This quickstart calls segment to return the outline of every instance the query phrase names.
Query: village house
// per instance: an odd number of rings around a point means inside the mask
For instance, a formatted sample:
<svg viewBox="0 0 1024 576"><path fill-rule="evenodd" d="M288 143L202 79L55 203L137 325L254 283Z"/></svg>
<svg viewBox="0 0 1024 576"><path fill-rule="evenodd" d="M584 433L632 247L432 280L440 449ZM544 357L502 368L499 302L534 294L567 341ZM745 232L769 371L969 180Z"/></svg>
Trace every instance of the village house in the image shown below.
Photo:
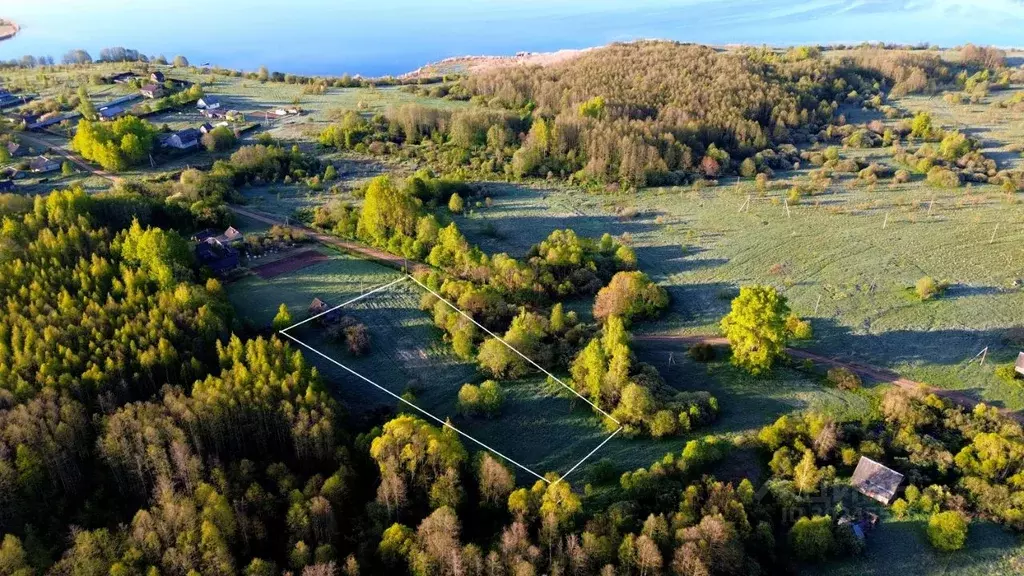
<svg viewBox="0 0 1024 576"><path fill-rule="evenodd" d="M20 156L24 153L24 147L19 143L11 141L13 142L8 142L6 146L8 153L12 158Z"/></svg>
<svg viewBox="0 0 1024 576"><path fill-rule="evenodd" d="M308 309L309 317L318 316L317 321L323 324L331 323L337 321L342 315L340 309L334 309L324 301L319 298L314 298Z"/></svg>
<svg viewBox="0 0 1024 576"><path fill-rule="evenodd" d="M903 480L903 475L877 462L862 456L851 479L851 485L861 493L885 505L889 505L895 496L898 489Z"/></svg>
<svg viewBox="0 0 1024 576"><path fill-rule="evenodd" d="M163 96L164 90L162 86L155 84L147 84L140 89L140 93L143 97L153 99Z"/></svg>
<svg viewBox="0 0 1024 576"><path fill-rule="evenodd" d="M224 118L226 115L224 111L220 109L202 109L201 113L205 117L209 119L217 119Z"/></svg>
<svg viewBox="0 0 1024 576"><path fill-rule="evenodd" d="M233 244L243 239L243 234L234 227L228 227L223 234L217 235L213 230L207 229L196 233L190 238L196 243L195 254L198 260L204 265L221 275L239 265L240 254Z"/></svg>
<svg viewBox="0 0 1024 576"><path fill-rule="evenodd" d="M203 134L207 134L211 132L214 128L210 123L204 123L204 124L200 126L199 131Z"/></svg>
<svg viewBox="0 0 1024 576"><path fill-rule="evenodd" d="M173 133L163 140L163 146L184 150L190 149L198 146L201 134L196 128L188 128Z"/></svg>
<svg viewBox="0 0 1024 576"><path fill-rule="evenodd" d="M127 83L133 80L137 77L135 73L129 71L116 74L111 76L107 79L109 83L122 84Z"/></svg>
<svg viewBox="0 0 1024 576"><path fill-rule="evenodd" d="M110 121L118 118L126 114L126 110L120 106L107 106L97 111L98 116L101 121Z"/></svg>
<svg viewBox="0 0 1024 576"><path fill-rule="evenodd" d="M30 171L37 173L44 173L59 170L61 166L60 161L44 156L38 156L30 161Z"/></svg>
<svg viewBox="0 0 1024 576"><path fill-rule="evenodd" d="M202 96L197 102L197 108L201 109L205 109L212 110L217 109L221 107L221 102L217 98L210 96Z"/></svg>
<svg viewBox="0 0 1024 576"><path fill-rule="evenodd" d="M14 190L15 184L13 180L0 180L0 192L9 192Z"/></svg>
<svg viewBox="0 0 1024 576"><path fill-rule="evenodd" d="M153 83L162 84L165 80L165 76L161 71L156 71L151 74L150 79Z"/></svg>
<svg viewBox="0 0 1024 576"><path fill-rule="evenodd" d="M1017 359L1014 366L1015 372L1018 376L1024 377L1024 352L1019 352Z"/></svg>

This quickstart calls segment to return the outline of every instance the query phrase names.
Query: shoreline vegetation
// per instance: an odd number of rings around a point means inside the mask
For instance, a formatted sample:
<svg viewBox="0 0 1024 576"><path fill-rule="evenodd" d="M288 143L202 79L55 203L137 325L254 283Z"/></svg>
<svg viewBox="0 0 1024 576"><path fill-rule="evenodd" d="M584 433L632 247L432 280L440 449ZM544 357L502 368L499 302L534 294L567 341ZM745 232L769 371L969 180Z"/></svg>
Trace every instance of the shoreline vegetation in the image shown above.
<svg viewBox="0 0 1024 576"><path fill-rule="evenodd" d="M15 22L1 18L0 19L0 41L11 39L20 32L20 26Z"/></svg>

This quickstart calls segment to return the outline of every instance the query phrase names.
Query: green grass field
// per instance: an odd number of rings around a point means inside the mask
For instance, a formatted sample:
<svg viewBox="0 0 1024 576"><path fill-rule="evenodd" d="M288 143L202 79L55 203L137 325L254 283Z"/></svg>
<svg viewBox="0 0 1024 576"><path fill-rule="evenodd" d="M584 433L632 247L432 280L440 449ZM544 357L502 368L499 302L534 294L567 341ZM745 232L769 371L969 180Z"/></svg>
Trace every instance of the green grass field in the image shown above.
<svg viewBox="0 0 1024 576"><path fill-rule="evenodd" d="M501 383L507 395L500 416L490 418L461 416L457 410L457 393L463 383L483 381L474 364L458 360L440 340L440 333L433 325L428 314L418 310L422 289L408 280L343 308L369 327L373 350L365 357L353 357L337 343L329 341L323 328L311 321L288 332L397 395L412 389L416 405L443 419L450 417L456 427L503 454L542 474L548 471L565 472L609 436L591 409L558 385L549 385L541 374ZM296 323L308 316L306 310L315 296L335 306L400 277L394 270L322 248L330 259L301 270L266 280L253 275L228 285L228 295L245 320L257 327L268 327L281 302L287 305ZM304 355L317 366L337 396L354 415L363 415L398 405L398 401L310 351ZM648 465L668 451L678 451L683 446L680 439L660 441L615 438L577 472L583 476L589 464L607 456L625 469ZM524 473L520 477L521 482L534 480ZM468 439L467 448L477 449Z"/></svg>
<svg viewBox="0 0 1024 576"><path fill-rule="evenodd" d="M521 255L556 228L570 228L594 238L606 232L626 238L636 249L641 268L669 290L674 300L667 320L636 328L640 331L714 333L739 285L767 282L782 289L796 313L812 319L817 337L806 345L815 352L887 366L938 386L968 390L984 400L1016 409L1024 407L1024 391L992 377L994 362L1011 360L1016 354L1012 331L1024 311L1024 291L1014 286L1024 262L1024 211L990 186L939 192L918 182L871 191L848 180L787 210L782 202L785 187L759 197L749 182L723 184L715 188L665 188L612 197L581 192L508 185L489 185L486 193L496 201L494 206L458 220L468 237L490 251L506 251ZM908 290L924 275L951 284L943 297L920 303ZM987 345L990 359L984 368L966 363ZM750 195L749 211L738 212Z"/></svg>

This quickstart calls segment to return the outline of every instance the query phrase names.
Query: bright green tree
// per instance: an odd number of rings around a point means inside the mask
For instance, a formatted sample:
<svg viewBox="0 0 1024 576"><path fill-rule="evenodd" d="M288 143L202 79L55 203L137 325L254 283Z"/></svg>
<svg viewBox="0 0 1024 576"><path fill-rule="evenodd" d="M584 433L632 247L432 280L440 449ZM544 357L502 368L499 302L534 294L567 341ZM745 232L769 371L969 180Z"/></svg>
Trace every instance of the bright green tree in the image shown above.
<svg viewBox="0 0 1024 576"><path fill-rule="evenodd" d="M731 346L733 363L755 375L771 369L775 361L783 355L790 334L786 328L786 320L790 313L786 300L774 287L756 285L743 287L739 295L733 300L730 313L723 318L721 327Z"/></svg>
<svg viewBox="0 0 1024 576"><path fill-rule="evenodd" d="M291 315L285 303L281 303L279 307L278 311L273 320L272 325L275 330L283 330L293 323Z"/></svg>
<svg viewBox="0 0 1024 576"><path fill-rule="evenodd" d="M451 213L456 214L461 214L464 209L464 201L459 194L453 193L449 201L448 206Z"/></svg>
<svg viewBox="0 0 1024 576"><path fill-rule="evenodd" d="M832 520L830 516L801 517L793 526L789 535L791 548L797 557L805 560L816 561L823 560L832 550L834 546L834 537L832 529Z"/></svg>
<svg viewBox="0 0 1024 576"><path fill-rule="evenodd" d="M941 551L954 551L962 548L966 540L968 529L968 522L964 515L956 511L946 511L933 514L930 518L927 529L927 535L932 546Z"/></svg>

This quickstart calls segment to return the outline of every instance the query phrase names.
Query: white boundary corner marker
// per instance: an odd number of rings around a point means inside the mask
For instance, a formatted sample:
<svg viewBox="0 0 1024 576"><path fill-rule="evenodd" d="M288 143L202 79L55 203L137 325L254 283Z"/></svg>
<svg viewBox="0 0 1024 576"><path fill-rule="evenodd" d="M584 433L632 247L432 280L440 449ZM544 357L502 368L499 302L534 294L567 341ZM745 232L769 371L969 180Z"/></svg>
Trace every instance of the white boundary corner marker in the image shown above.
<svg viewBox="0 0 1024 576"><path fill-rule="evenodd" d="M428 417L471 441L552 486L556 485L566 478L623 429L621 423L609 414L582 396L562 381L527 357L444 298L408 274L391 282L384 284L334 307L280 330L279 333L314 353ZM553 482L530 468L518 462L479 440L455 427L448 422L425 410L403 398L288 333L289 330L376 293L387 289L407 279L410 279L472 322L542 372L557 382L605 416L620 426L567 471Z"/></svg>
<svg viewBox="0 0 1024 576"><path fill-rule="evenodd" d="M529 358L510 345L501 338L483 326L470 316L455 306L443 297L410 275L409 278L457 312L468 319L489 335L497 340L549 377L561 385L588 404L603 415L608 418L621 427L621 422L580 394L574 389Z"/></svg>

